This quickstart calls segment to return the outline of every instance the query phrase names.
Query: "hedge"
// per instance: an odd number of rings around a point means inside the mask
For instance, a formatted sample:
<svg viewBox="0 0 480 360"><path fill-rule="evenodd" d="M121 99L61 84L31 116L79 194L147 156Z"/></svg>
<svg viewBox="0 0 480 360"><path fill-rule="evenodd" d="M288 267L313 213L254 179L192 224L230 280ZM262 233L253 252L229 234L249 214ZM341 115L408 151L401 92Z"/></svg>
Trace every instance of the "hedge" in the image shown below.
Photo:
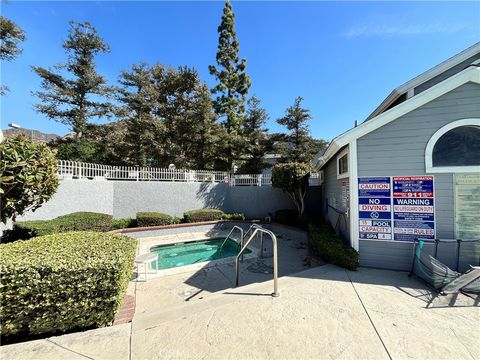
<svg viewBox="0 0 480 360"><path fill-rule="evenodd" d="M310 235L311 243L318 255L326 261L355 271L359 264L358 253L355 249L345 244L339 236L335 233L331 227L321 226L323 227L310 226Z"/></svg>
<svg viewBox="0 0 480 360"><path fill-rule="evenodd" d="M26 240L33 237L73 231L91 231L106 232L112 230L112 215L92 212L76 212L67 215L61 216L51 220L26 221L16 222L14 225L12 230L6 231L2 238L2 243L10 242L20 239Z"/></svg>
<svg viewBox="0 0 480 360"><path fill-rule="evenodd" d="M137 226L137 222L136 219L133 219L128 217L128 218L113 219L112 222L112 229L121 229L135 227Z"/></svg>
<svg viewBox="0 0 480 360"><path fill-rule="evenodd" d="M136 218L138 226L143 227L153 226L168 225L173 223L174 219L172 216L165 214L157 212L139 212L136 214Z"/></svg>
<svg viewBox="0 0 480 360"><path fill-rule="evenodd" d="M227 220L245 220L245 218L244 214L240 213L225 213L224 215L223 213L222 219Z"/></svg>
<svg viewBox="0 0 480 360"><path fill-rule="evenodd" d="M224 212L220 210L214 209L197 209L199 210L194 210L188 211L184 213L184 218L185 222L190 223L208 221L221 220L224 215Z"/></svg>
<svg viewBox="0 0 480 360"><path fill-rule="evenodd" d="M105 233L85 232L73 232L33 238L28 241L21 241L0 245L0 272L1 276L0 293L0 305L2 316L1 333L3 337L22 337L40 334L53 334L110 324L124 297L133 269L136 247L136 240L124 236Z"/></svg>

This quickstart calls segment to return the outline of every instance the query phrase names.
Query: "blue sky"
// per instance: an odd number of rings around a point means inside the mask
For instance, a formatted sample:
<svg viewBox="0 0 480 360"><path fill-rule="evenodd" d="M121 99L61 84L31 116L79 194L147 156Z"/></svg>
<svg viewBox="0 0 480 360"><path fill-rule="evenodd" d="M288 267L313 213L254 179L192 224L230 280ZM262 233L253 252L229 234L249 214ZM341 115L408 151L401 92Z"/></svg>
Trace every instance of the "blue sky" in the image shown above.
<svg viewBox="0 0 480 360"><path fill-rule="evenodd" d="M271 116L267 127L273 132L284 130L274 122L299 94L305 98L304 105L311 109L313 117L311 124L312 134L319 138L330 139L353 126L355 120L362 121L397 86L480 40L480 2L238 2L233 2L241 56L247 58L247 70L254 83L249 94L258 96ZM186 65L197 68L202 79L213 87L214 79L208 74L208 65L214 64L218 38L216 30L220 20L223 6L223 1L201 2L92 2L32 2L11 0L8 4L1 3L2 15L12 19L26 31L27 41L21 45L25 51L11 63L2 63L1 81L10 88L10 93L1 100L2 129L11 121L44 132L65 134L69 129L35 112L33 106L37 100L31 92L39 89L40 80L30 69L31 65L48 67L65 61L66 57L61 46L66 36L69 20L90 21L111 48L111 53L97 57L98 70L112 85L116 83L119 72L141 61L177 66Z"/></svg>

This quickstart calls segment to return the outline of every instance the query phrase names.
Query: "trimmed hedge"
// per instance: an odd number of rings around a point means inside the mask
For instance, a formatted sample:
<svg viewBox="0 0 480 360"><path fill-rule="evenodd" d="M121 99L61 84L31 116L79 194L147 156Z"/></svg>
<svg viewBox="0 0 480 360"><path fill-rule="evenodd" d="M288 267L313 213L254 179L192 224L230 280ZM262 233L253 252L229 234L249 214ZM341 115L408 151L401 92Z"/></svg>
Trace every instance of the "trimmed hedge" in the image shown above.
<svg viewBox="0 0 480 360"><path fill-rule="evenodd" d="M184 213L184 218L185 222L190 223L198 222L209 221L221 220L224 215L224 212L220 210L214 209L197 209L199 210L194 210L188 211Z"/></svg>
<svg viewBox="0 0 480 360"><path fill-rule="evenodd" d="M244 214L240 213L225 213L224 215L223 213L222 219L227 220L245 220L245 218Z"/></svg>
<svg viewBox="0 0 480 360"><path fill-rule="evenodd" d="M33 237L73 231L91 231L106 232L112 230L112 215L92 212L76 212L67 215L61 216L51 220L23 221L15 223L12 230L6 231L2 237L2 243L5 243L21 239L26 240Z"/></svg>
<svg viewBox="0 0 480 360"><path fill-rule="evenodd" d="M359 256L357 251L344 243L340 237L335 233L331 227L321 226L323 227L310 226L310 235L311 243L318 255L326 261L351 270L355 270L359 265Z"/></svg>
<svg viewBox="0 0 480 360"><path fill-rule="evenodd" d="M136 214L136 218L138 226L143 227L154 226L169 225L173 223L174 219L172 216L165 214L157 212L139 212Z"/></svg>
<svg viewBox="0 0 480 360"><path fill-rule="evenodd" d="M112 221L112 229L121 229L135 227L137 226L137 222L136 219L133 219L129 217L128 218L114 219Z"/></svg>
<svg viewBox="0 0 480 360"><path fill-rule="evenodd" d="M21 241L0 245L0 272L1 276L0 295L0 303L2 318L1 335L7 337L16 337L40 334L51 334L92 327L103 326L112 322L115 314L120 306L133 270L136 247L136 240L125 236L91 232L73 232L33 238L28 241Z"/></svg>

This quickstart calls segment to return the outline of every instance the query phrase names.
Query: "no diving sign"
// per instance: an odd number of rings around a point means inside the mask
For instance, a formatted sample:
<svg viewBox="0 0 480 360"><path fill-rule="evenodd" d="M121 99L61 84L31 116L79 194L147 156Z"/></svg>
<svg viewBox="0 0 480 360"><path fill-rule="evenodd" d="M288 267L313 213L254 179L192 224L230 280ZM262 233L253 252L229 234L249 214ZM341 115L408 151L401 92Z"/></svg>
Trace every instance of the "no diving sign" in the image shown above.
<svg viewBox="0 0 480 360"><path fill-rule="evenodd" d="M358 188L359 202L359 239L368 239L412 241L418 238L435 239L435 228L434 191L433 176L396 176L394 177L365 177L359 178Z"/></svg>

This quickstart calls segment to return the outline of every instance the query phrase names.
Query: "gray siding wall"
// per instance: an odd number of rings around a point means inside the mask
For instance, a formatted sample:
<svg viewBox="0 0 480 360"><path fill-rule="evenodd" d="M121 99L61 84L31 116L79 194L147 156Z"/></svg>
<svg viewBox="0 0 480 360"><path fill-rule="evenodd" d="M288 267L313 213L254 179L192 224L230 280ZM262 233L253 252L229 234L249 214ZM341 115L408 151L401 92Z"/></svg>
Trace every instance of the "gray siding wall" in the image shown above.
<svg viewBox="0 0 480 360"><path fill-rule="evenodd" d="M346 212L347 209L342 205L342 188L341 184L343 180L349 182L349 178L337 179L337 157L335 156L329 160L323 168L324 174L324 183L322 193L322 201L324 208L325 220L333 226L337 233L343 237L346 241L350 242L350 222L346 215L342 215L333 209L334 208L342 212Z"/></svg>
<svg viewBox="0 0 480 360"><path fill-rule="evenodd" d="M358 177L367 176L421 175L425 174L425 151L427 143L433 134L441 127L453 121L465 118L480 118L480 85L473 83L467 83L378 129L360 138L357 143L358 165ZM404 242L386 242L370 240L360 240L360 264L366 266L406 270L410 267L412 251L412 243ZM450 239L454 238L454 187L452 174L434 174L436 201L436 226L437 238ZM445 250L446 254L442 255L444 261L451 264L455 252Z"/></svg>
<svg viewBox="0 0 480 360"><path fill-rule="evenodd" d="M243 213L249 218L263 218L267 216L273 216L276 210L283 209L293 209L294 205L289 196L278 189L270 186L255 187L251 186L243 186L231 187L222 183L184 183L162 182L108 181L84 180L62 180L57 192L53 198L36 211L28 213L17 220L46 220L77 211L90 211L111 214L115 218L134 217L137 211L157 211L181 217L185 211L203 208L217 208L227 212L234 212ZM307 200L312 197L318 197L318 187L312 187L307 193Z"/></svg>
<svg viewBox="0 0 480 360"><path fill-rule="evenodd" d="M423 91L424 91L433 86L450 77L463 70L476 60L480 59L480 52L472 57L455 66L440 74L426 82L414 88L414 94L416 95Z"/></svg>

